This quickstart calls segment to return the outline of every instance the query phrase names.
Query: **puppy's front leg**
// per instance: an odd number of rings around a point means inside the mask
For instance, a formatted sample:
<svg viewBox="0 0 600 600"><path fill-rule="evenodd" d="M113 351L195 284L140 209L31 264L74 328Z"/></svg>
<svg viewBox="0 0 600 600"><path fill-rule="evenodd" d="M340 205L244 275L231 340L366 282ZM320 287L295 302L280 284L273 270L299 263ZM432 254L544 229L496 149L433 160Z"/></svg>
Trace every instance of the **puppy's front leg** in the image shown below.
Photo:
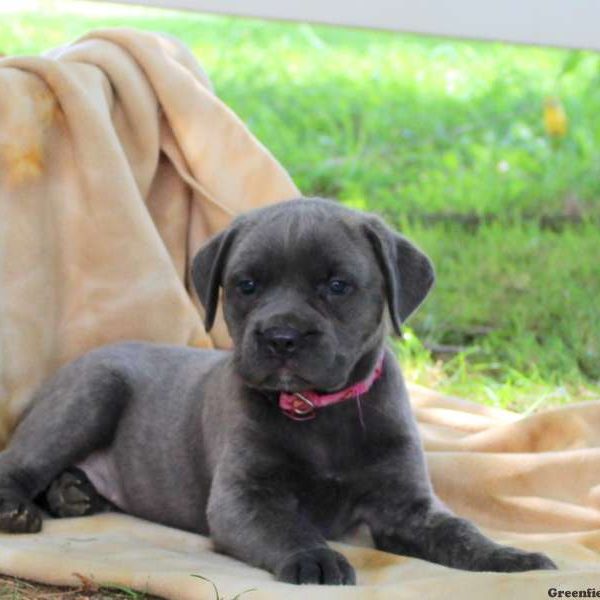
<svg viewBox="0 0 600 600"><path fill-rule="evenodd" d="M298 584L312 584L347 585L355 583L355 572L344 556L328 547L325 540L318 530L304 515L287 482L293 481L279 469L248 473L240 472L230 467L219 467L213 479L207 512L210 534L217 548L248 563L273 572L278 580Z"/></svg>
<svg viewBox="0 0 600 600"><path fill-rule="evenodd" d="M496 543L485 536L470 522L451 513L432 493L412 498L399 486L392 485L379 498L375 510L370 511L371 516L370 523L376 547L385 551L412 556L455 568L476 571L512 572L545 569L556 569L556 565L544 554L528 552Z"/></svg>

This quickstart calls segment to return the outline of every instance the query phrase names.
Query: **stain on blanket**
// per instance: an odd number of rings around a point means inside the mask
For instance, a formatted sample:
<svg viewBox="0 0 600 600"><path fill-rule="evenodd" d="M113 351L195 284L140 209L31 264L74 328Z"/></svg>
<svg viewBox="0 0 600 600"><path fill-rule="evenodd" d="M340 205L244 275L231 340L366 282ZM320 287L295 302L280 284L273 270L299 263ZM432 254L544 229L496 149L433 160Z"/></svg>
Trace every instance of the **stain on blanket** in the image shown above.
<svg viewBox="0 0 600 600"><path fill-rule="evenodd" d="M30 94L26 95L19 104L11 107L13 113L12 118L5 120L10 126L0 134L0 158L7 176L7 184L14 187L24 184L39 177L43 171L47 132L54 121L59 109L53 96L41 81L34 79L29 80Z"/></svg>

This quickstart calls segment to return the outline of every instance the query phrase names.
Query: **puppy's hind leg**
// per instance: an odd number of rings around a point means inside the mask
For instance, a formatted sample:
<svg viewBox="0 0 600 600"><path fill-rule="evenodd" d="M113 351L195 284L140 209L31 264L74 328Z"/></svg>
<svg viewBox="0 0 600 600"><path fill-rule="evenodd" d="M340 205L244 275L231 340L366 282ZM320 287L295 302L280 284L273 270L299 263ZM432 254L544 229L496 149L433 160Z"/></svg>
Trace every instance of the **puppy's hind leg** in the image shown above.
<svg viewBox="0 0 600 600"><path fill-rule="evenodd" d="M113 437L116 425L130 394L129 386L125 378L113 368L103 363L85 360L85 357L62 369L38 391L33 400L31 407L19 424L7 449L0 453L0 531L16 533L35 532L41 528L41 512L31 501L63 471L81 460L91 452L108 444Z"/></svg>
<svg viewBox="0 0 600 600"><path fill-rule="evenodd" d="M96 514L109 511L120 511L117 507L99 493L89 479L84 471L76 467L69 467L55 478L47 489L37 497L36 501L54 517L75 517Z"/></svg>

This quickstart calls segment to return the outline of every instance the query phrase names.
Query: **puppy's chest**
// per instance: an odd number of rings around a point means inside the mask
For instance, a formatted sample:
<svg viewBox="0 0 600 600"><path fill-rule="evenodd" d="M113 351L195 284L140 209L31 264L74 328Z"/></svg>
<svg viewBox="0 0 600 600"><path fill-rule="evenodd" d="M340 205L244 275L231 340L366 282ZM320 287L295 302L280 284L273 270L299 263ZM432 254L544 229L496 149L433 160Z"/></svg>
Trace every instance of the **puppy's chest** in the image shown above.
<svg viewBox="0 0 600 600"><path fill-rule="evenodd" d="M331 431L307 432L300 441L296 440L290 456L293 465L292 469L295 489L300 511L306 514L328 534L337 535L342 533L353 519L356 506L363 492L364 474L368 471L369 453L365 440L355 436L353 431L339 426Z"/></svg>
<svg viewBox="0 0 600 600"><path fill-rule="evenodd" d="M325 536L336 537L345 533L350 526L354 524L357 504L360 494L355 480L350 474L343 471L313 467L302 472L298 475L296 493L299 512L307 516L311 522L319 528Z"/></svg>

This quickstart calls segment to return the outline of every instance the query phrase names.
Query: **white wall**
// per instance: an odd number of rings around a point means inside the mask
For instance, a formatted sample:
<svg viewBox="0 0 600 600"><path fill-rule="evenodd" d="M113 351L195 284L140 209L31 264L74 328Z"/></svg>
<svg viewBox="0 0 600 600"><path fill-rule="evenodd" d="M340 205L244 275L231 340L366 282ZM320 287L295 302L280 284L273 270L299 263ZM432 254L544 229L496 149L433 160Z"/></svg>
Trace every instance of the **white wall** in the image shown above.
<svg viewBox="0 0 600 600"><path fill-rule="evenodd" d="M195 11L352 26L449 36L600 50L600 0L335 0L304 0L300 1L270 0L119 0L125 3L187 9Z"/></svg>

